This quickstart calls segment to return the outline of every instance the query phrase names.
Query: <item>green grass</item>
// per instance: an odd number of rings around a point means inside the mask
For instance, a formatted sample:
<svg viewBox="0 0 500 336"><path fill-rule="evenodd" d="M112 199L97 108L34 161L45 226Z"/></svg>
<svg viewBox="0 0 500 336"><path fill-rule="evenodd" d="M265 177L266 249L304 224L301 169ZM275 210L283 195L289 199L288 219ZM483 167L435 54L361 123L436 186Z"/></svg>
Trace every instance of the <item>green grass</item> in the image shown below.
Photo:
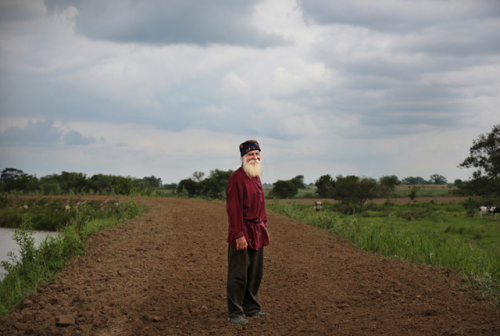
<svg viewBox="0 0 500 336"><path fill-rule="evenodd" d="M334 211L342 208L341 204L326 203L322 212L317 213L312 211L309 205L295 204L280 204L276 203L268 206L269 209L306 223L332 232L351 242L358 248L392 258L403 259L418 263L426 263L450 268L463 273L475 284L491 290L497 297L500 283L500 221L489 217L481 219L467 216L465 209L459 204L433 204L433 202L423 202L416 205L386 205L368 204L354 216Z"/></svg>
<svg viewBox="0 0 500 336"><path fill-rule="evenodd" d="M7 273L5 277L0 283L0 316L6 316L14 306L23 301L31 293L35 292L40 285L54 280L66 264L67 260L73 256L83 254L86 239L93 233L108 227L117 225L127 219L135 217L145 211L145 206L131 202L121 203L115 207L113 212L108 212L97 210L92 212L86 211L76 211L67 224L61 229L58 237L48 237L40 243L39 247L35 248L32 228L33 226L30 213L22 213L22 225L15 231L14 238L19 246L20 256L9 253L10 260L2 263ZM107 213L107 217L103 217L102 213Z"/></svg>
<svg viewBox="0 0 500 336"><path fill-rule="evenodd" d="M447 188L445 189L422 189L417 192L416 197L427 197L444 196L448 196L450 191L451 190ZM399 190L395 190L394 195L395 193L394 197L399 198L404 198L408 197L409 191L407 190L401 189L397 189Z"/></svg>
<svg viewBox="0 0 500 336"><path fill-rule="evenodd" d="M449 196L452 189L446 187L442 187L428 186L423 188L417 192L416 197L438 197ZM298 193L293 198L297 199L308 198L321 198L314 192L318 189L315 187L308 187L304 189L298 189ZM409 191L407 186L399 186L394 192L394 198L408 198ZM266 197L269 198L269 194L273 187L264 187L264 192Z"/></svg>
<svg viewBox="0 0 500 336"><path fill-rule="evenodd" d="M17 228L21 225L23 216L29 215L33 230L43 230L56 231L61 229L73 218L78 215L89 216L95 219L112 217L116 215L120 216L119 212L124 210L123 203L124 197L115 196L114 198L105 200L82 200L80 196L69 196L57 198L50 198L46 197L34 198L6 196L0 196L0 227Z"/></svg>

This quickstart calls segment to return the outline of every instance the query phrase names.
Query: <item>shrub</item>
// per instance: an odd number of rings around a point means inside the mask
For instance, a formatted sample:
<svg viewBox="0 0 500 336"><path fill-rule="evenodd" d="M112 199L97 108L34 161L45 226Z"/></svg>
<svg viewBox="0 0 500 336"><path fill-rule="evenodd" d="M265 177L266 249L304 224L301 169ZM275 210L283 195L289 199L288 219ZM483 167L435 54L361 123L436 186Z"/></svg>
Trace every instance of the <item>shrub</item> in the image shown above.
<svg viewBox="0 0 500 336"><path fill-rule="evenodd" d="M290 182L292 181L287 181L279 180L278 181L274 183L274 186L272 190L272 195L275 197L283 199L291 198L297 194L298 190L294 183Z"/></svg>
<svg viewBox="0 0 500 336"><path fill-rule="evenodd" d="M460 203L465 208L466 212L469 217L474 217L478 215L480 205L481 206L494 206L492 205L498 206L497 202L498 202L496 198L494 197L489 197L485 196L487 197L470 197Z"/></svg>

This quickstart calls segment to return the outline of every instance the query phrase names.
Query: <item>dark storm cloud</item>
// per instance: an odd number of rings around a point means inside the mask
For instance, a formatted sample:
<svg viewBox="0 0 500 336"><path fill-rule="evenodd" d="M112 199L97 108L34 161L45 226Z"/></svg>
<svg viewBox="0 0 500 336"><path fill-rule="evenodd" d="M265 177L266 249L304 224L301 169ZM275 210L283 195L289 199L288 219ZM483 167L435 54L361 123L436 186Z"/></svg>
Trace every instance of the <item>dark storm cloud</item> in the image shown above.
<svg viewBox="0 0 500 336"><path fill-rule="evenodd" d="M61 131L54 126L52 121L39 120L35 121L29 120L25 127L10 127L0 134L0 144L3 146L13 144L29 144L33 145L42 144L47 144L57 142L61 136Z"/></svg>
<svg viewBox="0 0 500 336"><path fill-rule="evenodd" d="M94 137L88 137L84 136L79 132L72 130L68 132L63 136L64 143L67 145L88 145L96 142L96 138Z"/></svg>
<svg viewBox="0 0 500 336"><path fill-rule="evenodd" d="M400 34L417 31L425 27L443 24L449 22L469 20L473 18L483 20L500 17L500 6L497 0L446 1L439 0L415 1L402 1L398 0L381 2L357 0L338 0L334 1L316 0L298 0L306 18L320 24L341 24L365 27L367 29Z"/></svg>
<svg viewBox="0 0 500 336"><path fill-rule="evenodd" d="M92 39L97 39L128 43L156 44L160 45L171 44L193 44L198 45L225 44L261 47L284 44L284 40L275 35L265 34L257 30L250 22L253 6L259 1L255 0L221 0L207 1L185 0L153 0L131 1L111 0L107 1L95 0L44 0L49 11L63 10L69 6L77 7L76 28L77 32Z"/></svg>
<svg viewBox="0 0 500 336"><path fill-rule="evenodd" d="M471 22L459 22L444 26L434 29L423 36L413 40L402 41L394 50L395 52L412 53L425 53L434 57L451 56L455 58L480 56L482 57L494 55L500 53L500 16L495 20L484 22L477 21Z"/></svg>
<svg viewBox="0 0 500 336"><path fill-rule="evenodd" d="M30 6L25 3L14 0L12 1L4 1L0 2L0 21L27 21L35 19L40 17L44 14L41 11L34 7Z"/></svg>

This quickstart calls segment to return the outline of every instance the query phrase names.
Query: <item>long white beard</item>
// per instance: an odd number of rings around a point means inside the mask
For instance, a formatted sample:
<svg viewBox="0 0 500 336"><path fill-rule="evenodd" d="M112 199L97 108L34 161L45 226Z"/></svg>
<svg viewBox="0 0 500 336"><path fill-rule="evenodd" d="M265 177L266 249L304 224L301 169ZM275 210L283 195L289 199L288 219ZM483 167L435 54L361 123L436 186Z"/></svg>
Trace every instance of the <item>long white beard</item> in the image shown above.
<svg viewBox="0 0 500 336"><path fill-rule="evenodd" d="M250 160L248 163L243 157L242 159L243 169L247 175L251 178L262 175L262 169L261 162L256 160Z"/></svg>

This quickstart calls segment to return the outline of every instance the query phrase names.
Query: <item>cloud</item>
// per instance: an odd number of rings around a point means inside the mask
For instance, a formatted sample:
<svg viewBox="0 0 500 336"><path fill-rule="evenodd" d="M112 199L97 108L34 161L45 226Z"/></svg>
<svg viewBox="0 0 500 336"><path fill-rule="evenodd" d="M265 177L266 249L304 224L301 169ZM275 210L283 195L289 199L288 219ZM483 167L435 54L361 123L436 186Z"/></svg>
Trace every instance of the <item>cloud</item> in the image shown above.
<svg viewBox="0 0 500 336"><path fill-rule="evenodd" d="M498 97L500 81L496 76L499 63L500 44L491 42L500 40L500 7L491 1L456 1L451 9L447 1L430 1L408 2L388 0L374 2L354 0L330 2L313 0L299 2L312 28L319 27L322 38L312 47L311 58L324 62L329 69L334 69L339 76L341 85L329 93L321 95L321 107L341 117L351 115L357 116L359 123L343 135L347 137L375 139L390 138L404 134L417 134L425 130L451 128L472 123L477 124L472 118L477 111L478 97ZM491 114L491 107L483 108L481 114Z"/></svg>
<svg viewBox="0 0 500 336"><path fill-rule="evenodd" d="M414 33L426 27L447 24L453 22L468 21L472 18L479 20L497 19L500 15L500 7L497 0L454 0L453 2L436 0L409 1L393 0L370 1L362 0L339 0L335 1L313 0L299 0L306 18L320 24L337 24L359 26L378 31L399 34Z"/></svg>
<svg viewBox="0 0 500 336"><path fill-rule="evenodd" d="M225 75L221 82L221 90L227 93L231 94L249 96L251 93L251 87L250 83L238 77L233 71Z"/></svg>
<svg viewBox="0 0 500 336"><path fill-rule="evenodd" d="M72 130L63 135L63 140L66 145L88 145L96 142L96 138L95 137L87 136L89 137L83 136L80 132Z"/></svg>
<svg viewBox="0 0 500 336"><path fill-rule="evenodd" d="M259 31L256 27L251 24L251 17L257 0L222 0L208 1L186 0L152 0L132 1L110 0L106 1L94 0L44 0L50 12L57 10L63 10L70 6L75 7L78 11L76 22L76 31L81 34L90 38L125 43L133 43L158 45L179 44L192 44L205 46L212 44L226 44L259 47L265 47L285 44L284 40L279 36Z"/></svg>
<svg viewBox="0 0 500 336"><path fill-rule="evenodd" d="M0 135L0 143L4 146L9 144L34 145L45 145L59 141L61 136L61 131L53 126L53 121L45 120L39 120L35 121L29 120L25 126L26 127L10 127L4 130Z"/></svg>
<svg viewBox="0 0 500 336"><path fill-rule="evenodd" d="M45 7L42 1L24 0L2 0L0 3L0 21L27 21L40 18L44 16L46 11Z"/></svg>
<svg viewBox="0 0 500 336"><path fill-rule="evenodd" d="M30 166L35 173L52 173L63 170L143 176L162 176L164 181L176 182L198 170L235 168L238 157L235 146L246 139L257 138L264 147L266 169L264 181L271 182L301 174L311 181L323 174L355 174L380 176L393 173L399 176L443 174L450 180L458 162L466 155L472 138L491 129L491 123L497 120L500 101L499 13L491 1L478 0L434 1L357 0L321 1L270 0L230 1L143 1L51 0L33 1L2 1L0 14L0 158L13 167Z"/></svg>

